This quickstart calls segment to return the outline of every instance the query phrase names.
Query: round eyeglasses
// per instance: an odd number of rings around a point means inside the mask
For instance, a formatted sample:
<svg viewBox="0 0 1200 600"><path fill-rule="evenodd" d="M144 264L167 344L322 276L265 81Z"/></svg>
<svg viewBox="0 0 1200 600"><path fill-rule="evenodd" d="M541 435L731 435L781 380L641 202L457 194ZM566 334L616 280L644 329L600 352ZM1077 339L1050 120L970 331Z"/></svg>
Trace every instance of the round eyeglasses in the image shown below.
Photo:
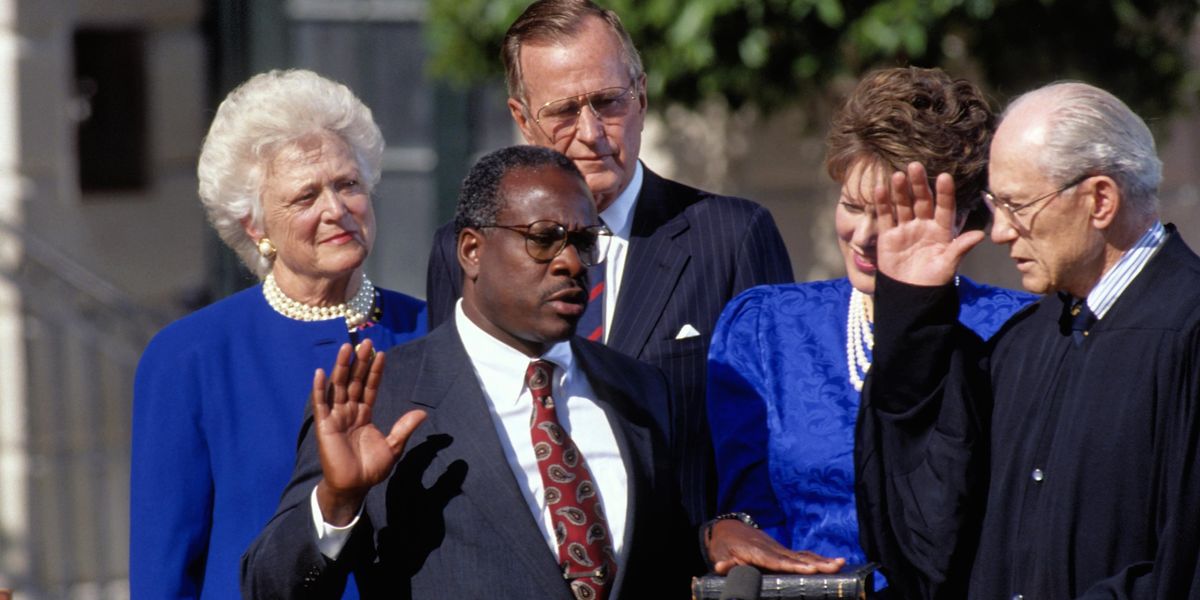
<svg viewBox="0 0 1200 600"><path fill-rule="evenodd" d="M1013 219L1023 211L1043 201L1056 197L1064 192L1088 179L1092 176L1085 174L1074 179L1056 190L1023 203L1015 203L1008 199L997 198L991 191L985 189L981 193L983 201L989 210L994 213L997 208L1003 210L1009 219Z"/></svg>
<svg viewBox="0 0 1200 600"><path fill-rule="evenodd" d="M534 119L544 134L553 141L558 141L571 136L576 130L581 112L585 106L589 107L594 115L605 124L614 124L629 115L638 97L636 82L632 82L628 87L610 87L548 102L539 107Z"/></svg>
<svg viewBox="0 0 1200 600"><path fill-rule="evenodd" d="M568 244L574 246L582 264L587 267L596 266L604 261L611 239L612 232L604 225L597 225L573 231L568 230L564 225L552 220L541 220L525 225L484 225L479 228L497 228L512 231L525 237L525 249L530 257L540 262L547 262L558 256Z"/></svg>

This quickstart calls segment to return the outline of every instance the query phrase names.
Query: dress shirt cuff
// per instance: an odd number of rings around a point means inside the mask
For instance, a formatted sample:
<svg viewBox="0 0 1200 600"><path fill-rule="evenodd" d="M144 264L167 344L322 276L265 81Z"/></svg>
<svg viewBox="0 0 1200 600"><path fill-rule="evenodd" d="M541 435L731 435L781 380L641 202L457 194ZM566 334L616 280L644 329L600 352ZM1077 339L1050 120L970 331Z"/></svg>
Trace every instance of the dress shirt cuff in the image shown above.
<svg viewBox="0 0 1200 600"><path fill-rule="evenodd" d="M317 498L315 486L310 498L310 502L315 529L317 536L317 546L322 555L332 560L336 560L349 538L362 513L363 507L359 508L358 512L350 523L342 527L331 525L325 522Z"/></svg>

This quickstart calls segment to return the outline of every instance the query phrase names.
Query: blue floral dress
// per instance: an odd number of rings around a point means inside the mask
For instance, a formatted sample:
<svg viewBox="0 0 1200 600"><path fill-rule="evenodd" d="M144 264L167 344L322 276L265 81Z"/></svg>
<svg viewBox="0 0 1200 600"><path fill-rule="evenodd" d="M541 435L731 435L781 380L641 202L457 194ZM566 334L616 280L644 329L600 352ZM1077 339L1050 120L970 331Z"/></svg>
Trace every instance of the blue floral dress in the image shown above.
<svg viewBox="0 0 1200 600"><path fill-rule="evenodd" d="M854 433L860 394L853 388L848 374L846 330L851 287L846 277L837 280L755 287L739 295L726 306L717 325L709 353L707 402L718 472L718 511L742 511L751 514L766 532L786 547L832 557L845 557L849 565L866 562L859 541L854 495ZM1034 295L978 284L960 277L960 321L986 340L1013 314L1038 298Z"/></svg>

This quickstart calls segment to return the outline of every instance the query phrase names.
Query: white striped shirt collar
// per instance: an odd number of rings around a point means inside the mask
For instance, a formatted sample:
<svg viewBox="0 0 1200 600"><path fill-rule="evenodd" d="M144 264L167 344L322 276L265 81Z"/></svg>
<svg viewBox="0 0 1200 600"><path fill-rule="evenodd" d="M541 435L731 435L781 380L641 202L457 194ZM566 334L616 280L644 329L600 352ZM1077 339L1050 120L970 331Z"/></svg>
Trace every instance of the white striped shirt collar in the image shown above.
<svg viewBox="0 0 1200 600"><path fill-rule="evenodd" d="M1141 236L1131 249L1125 252L1111 269L1106 272L1087 296L1086 303L1089 309L1096 315L1097 319L1102 319L1124 291L1165 243L1167 236L1167 232L1161 221L1157 221Z"/></svg>

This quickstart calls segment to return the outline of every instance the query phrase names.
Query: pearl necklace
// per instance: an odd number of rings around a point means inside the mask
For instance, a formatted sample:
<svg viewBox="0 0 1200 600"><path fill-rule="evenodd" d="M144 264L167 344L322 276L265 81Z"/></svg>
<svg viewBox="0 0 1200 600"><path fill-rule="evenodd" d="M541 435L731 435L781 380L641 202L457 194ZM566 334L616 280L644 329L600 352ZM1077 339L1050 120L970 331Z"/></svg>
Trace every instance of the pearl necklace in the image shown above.
<svg viewBox="0 0 1200 600"><path fill-rule="evenodd" d="M856 391L861 392L865 376L871 365L871 361L865 353L873 349L873 334L872 325L868 317L864 299L865 294L856 289L852 288L850 297L847 324L846 356L850 381Z"/></svg>
<svg viewBox="0 0 1200 600"><path fill-rule="evenodd" d="M347 302L331 306L313 306L296 301L286 295L278 286L272 273L265 277L262 287L265 299L274 310L285 317L306 322L321 321L344 317L348 329L352 330L366 322L375 301L375 288L369 279L364 275L357 293Z"/></svg>
<svg viewBox="0 0 1200 600"><path fill-rule="evenodd" d="M847 320L847 335L846 350L848 369L850 381L856 391L861 392L867 372L871 365L871 359L867 357L866 352L873 351L873 325L868 316L864 299L866 295L852 287ZM960 278L956 275L954 279L954 284L957 289L960 284Z"/></svg>

